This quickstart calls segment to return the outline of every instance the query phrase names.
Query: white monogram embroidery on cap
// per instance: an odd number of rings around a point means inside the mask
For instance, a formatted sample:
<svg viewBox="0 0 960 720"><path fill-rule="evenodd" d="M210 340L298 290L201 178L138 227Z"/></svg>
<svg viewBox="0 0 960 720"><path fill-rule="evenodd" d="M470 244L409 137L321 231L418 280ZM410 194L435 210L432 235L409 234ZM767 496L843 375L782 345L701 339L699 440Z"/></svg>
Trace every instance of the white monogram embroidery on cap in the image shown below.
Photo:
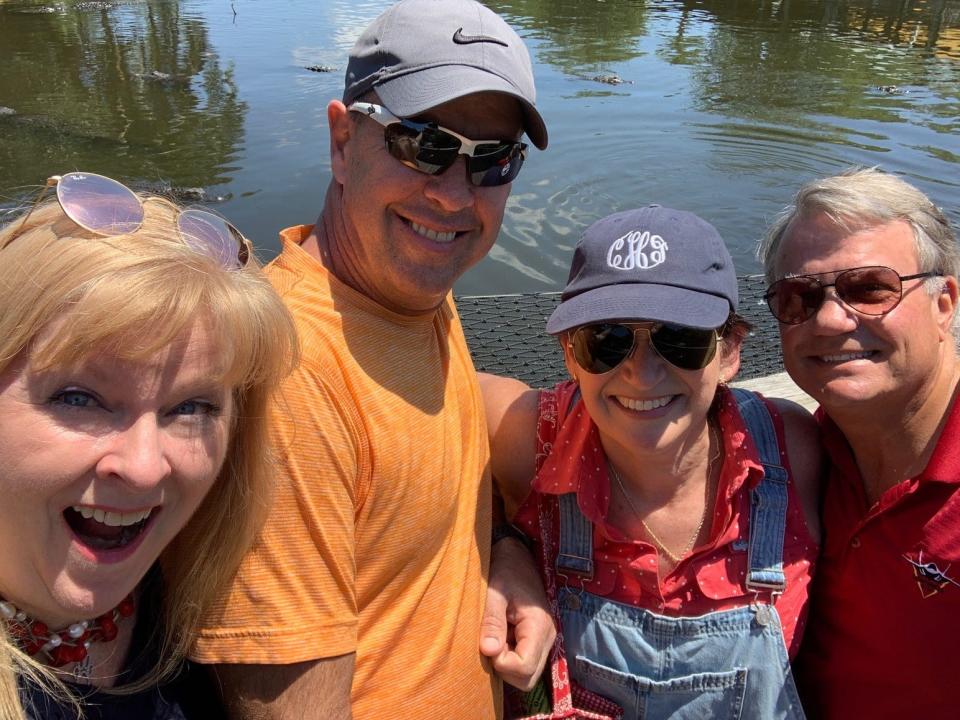
<svg viewBox="0 0 960 720"><path fill-rule="evenodd" d="M665 262L668 247L667 243L660 235L651 235L649 231L641 232L636 230L623 235L612 243L607 254L607 263L609 267L620 270L644 269L651 269Z"/></svg>

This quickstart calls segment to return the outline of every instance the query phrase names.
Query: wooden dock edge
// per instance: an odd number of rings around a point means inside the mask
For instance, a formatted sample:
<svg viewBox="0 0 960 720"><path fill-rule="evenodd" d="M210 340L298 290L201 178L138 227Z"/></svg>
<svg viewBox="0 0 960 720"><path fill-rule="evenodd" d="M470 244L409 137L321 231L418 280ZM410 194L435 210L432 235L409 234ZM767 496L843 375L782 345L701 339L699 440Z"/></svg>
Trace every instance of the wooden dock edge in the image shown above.
<svg viewBox="0 0 960 720"><path fill-rule="evenodd" d="M735 387L739 387L758 392L769 398L784 398L800 404L811 412L817 408L818 404L815 400L796 385L785 371L776 374L739 381L734 381L731 385Z"/></svg>

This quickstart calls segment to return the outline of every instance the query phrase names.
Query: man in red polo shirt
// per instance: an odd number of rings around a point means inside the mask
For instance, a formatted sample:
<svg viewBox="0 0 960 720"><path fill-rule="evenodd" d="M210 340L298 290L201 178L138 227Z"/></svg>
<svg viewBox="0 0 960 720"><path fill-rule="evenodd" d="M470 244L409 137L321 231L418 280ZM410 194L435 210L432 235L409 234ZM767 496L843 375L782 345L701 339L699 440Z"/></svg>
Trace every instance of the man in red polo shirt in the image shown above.
<svg viewBox="0 0 960 720"><path fill-rule="evenodd" d="M960 704L953 686L960 674L960 405L955 397L960 371L954 334L960 253L948 220L919 190L891 175L873 169L857 170L806 184L766 237L760 252L771 285L766 298L779 322L786 368L798 385L822 404L818 416L831 462L823 497L823 549L805 638L795 667L807 714L817 718L954 718L960 716Z"/></svg>

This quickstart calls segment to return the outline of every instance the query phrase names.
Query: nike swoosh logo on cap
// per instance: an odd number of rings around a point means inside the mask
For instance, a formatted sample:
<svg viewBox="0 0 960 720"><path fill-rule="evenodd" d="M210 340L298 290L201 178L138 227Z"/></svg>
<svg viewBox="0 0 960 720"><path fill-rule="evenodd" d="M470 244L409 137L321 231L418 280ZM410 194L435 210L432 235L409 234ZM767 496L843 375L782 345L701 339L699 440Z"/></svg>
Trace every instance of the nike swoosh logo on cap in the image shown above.
<svg viewBox="0 0 960 720"><path fill-rule="evenodd" d="M483 35L464 35L461 27L453 35L453 42L457 44L467 44L488 42L497 44L505 47L509 47L507 43L495 37Z"/></svg>

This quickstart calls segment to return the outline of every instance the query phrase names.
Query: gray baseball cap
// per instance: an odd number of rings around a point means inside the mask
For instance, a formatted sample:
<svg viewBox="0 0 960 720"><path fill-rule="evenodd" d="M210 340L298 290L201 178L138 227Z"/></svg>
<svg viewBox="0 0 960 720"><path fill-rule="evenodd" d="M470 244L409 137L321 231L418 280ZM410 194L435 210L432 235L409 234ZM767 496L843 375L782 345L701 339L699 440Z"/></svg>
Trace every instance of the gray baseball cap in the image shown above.
<svg viewBox="0 0 960 720"><path fill-rule="evenodd" d="M652 205L644 208L620 212L599 220L586 229L576 246L567 284L561 295L561 302L548 320L547 333L556 334L582 325L610 321L651 320L699 328L719 328L738 306L738 286L733 261L720 235L713 226L690 212Z"/></svg>
<svg viewBox="0 0 960 720"><path fill-rule="evenodd" d="M478 92L499 92L512 96L520 102L524 115L524 130L535 146L542 150L547 146L548 138L544 121L535 107L535 87L529 54L521 38L499 15L475 0L401 0L382 13L363 32L351 51L346 72L343 102L348 105L373 88L385 106L398 117L412 117L451 100Z"/></svg>

